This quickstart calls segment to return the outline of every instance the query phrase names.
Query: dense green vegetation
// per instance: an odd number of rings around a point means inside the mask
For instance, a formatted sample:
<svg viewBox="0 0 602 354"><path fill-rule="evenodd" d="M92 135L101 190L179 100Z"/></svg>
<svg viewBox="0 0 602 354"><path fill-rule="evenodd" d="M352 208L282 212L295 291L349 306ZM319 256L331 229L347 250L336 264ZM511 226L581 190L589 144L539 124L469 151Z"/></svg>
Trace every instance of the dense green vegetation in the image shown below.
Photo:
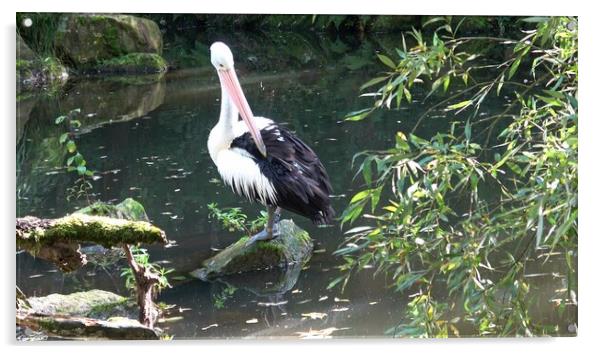
<svg viewBox="0 0 602 354"><path fill-rule="evenodd" d="M561 320L533 321L530 313L535 305L553 307L560 320L567 311L576 312L577 299L576 263L577 253L577 171L578 83L577 19L568 17L521 19L524 35L519 39L457 35L460 23L454 26L450 18L432 18L429 24L437 27L430 39L417 29L409 32L415 44L409 47L404 37L396 56L378 55L387 72L362 86L363 91L377 87L367 95L375 99L371 107L349 114L347 120L360 121L369 117L371 112L412 104L412 92L417 85L428 87L431 107L446 107L451 121L449 132L421 138L410 132L396 132L396 144L386 151L365 151L356 156L365 187L352 197L342 216L342 224L356 223L344 244L336 253L344 258L343 275L332 282L331 286L348 282L353 271L375 264L378 272L386 272L399 292L408 299L406 320L390 331L393 335L425 337L455 335L460 326L472 333L483 335L554 335L568 332ZM547 304L537 304L531 294L533 269L553 259L562 263L558 270L562 278ZM507 48L507 56L498 61L479 60L483 53L470 50L483 40ZM512 98L500 114L479 114L482 103L503 92ZM436 293L450 295L444 299L435 297ZM450 88L457 85L463 88L452 93ZM520 69L525 80L517 80Z"/></svg>

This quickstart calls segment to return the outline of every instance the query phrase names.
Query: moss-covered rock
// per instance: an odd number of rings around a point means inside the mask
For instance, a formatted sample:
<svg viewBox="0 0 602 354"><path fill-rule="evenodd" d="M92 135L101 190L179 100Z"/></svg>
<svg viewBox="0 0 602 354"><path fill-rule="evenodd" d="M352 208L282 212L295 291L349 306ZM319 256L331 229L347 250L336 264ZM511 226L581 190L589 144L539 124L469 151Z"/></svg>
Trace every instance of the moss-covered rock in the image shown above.
<svg viewBox="0 0 602 354"><path fill-rule="evenodd" d="M300 228L291 220L283 220L279 222L280 234L277 238L269 241L259 241L247 246L248 237L243 237L239 240L214 256L204 261L201 268L190 273L196 277L205 280L227 275L276 267L286 267L290 264L303 264L309 260L313 247L313 242L308 233Z"/></svg>
<svg viewBox="0 0 602 354"><path fill-rule="evenodd" d="M123 310L127 305L128 298L103 290L94 289L88 291L72 293L67 295L61 294L52 294L41 297L31 297L27 299L31 310L37 313L48 315L55 315L76 316L91 317L103 319L116 316L115 311L118 307L121 314L125 311Z"/></svg>
<svg viewBox="0 0 602 354"><path fill-rule="evenodd" d="M54 43L57 51L63 59L78 68L90 67L103 61L132 53L150 53L161 54L163 45L161 32L157 24L151 20L128 15L112 14L70 14L62 17L56 34Z"/></svg>
<svg viewBox="0 0 602 354"><path fill-rule="evenodd" d="M166 61L160 55L153 53L131 53L118 57L105 60L95 67L99 73L122 74L138 74L159 73L163 73L167 71L168 65Z"/></svg>
<svg viewBox="0 0 602 354"><path fill-rule="evenodd" d="M59 87L67 81L68 77L67 69L61 64L59 60L53 57L42 58L35 54L26 44L17 32L16 47L17 47L16 60L16 72L17 92L38 88Z"/></svg>
<svg viewBox="0 0 602 354"><path fill-rule="evenodd" d="M149 221L149 219L142 204L141 204L132 198L127 198L120 203L115 205L102 202L96 202L75 212L74 214L82 214L96 216L102 216L120 219L124 219L136 221Z"/></svg>

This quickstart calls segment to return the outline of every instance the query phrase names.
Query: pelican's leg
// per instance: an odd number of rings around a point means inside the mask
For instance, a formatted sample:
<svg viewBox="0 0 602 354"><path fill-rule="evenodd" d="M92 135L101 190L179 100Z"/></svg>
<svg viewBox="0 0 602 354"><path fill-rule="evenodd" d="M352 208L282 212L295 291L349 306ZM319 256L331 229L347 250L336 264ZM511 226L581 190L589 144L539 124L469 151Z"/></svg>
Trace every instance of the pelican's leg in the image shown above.
<svg viewBox="0 0 602 354"><path fill-rule="evenodd" d="M280 207L268 206L267 209L267 220L265 228L260 232L256 234L249 239L246 244L248 246L258 241L265 241L273 239L279 235L278 223L280 218Z"/></svg>

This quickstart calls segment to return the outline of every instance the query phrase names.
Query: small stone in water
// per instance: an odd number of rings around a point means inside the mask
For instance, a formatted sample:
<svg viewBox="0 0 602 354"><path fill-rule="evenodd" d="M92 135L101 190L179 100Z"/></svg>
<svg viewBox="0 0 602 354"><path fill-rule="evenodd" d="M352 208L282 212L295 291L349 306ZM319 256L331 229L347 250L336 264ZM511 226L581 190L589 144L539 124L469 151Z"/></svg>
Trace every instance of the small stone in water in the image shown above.
<svg viewBox="0 0 602 354"><path fill-rule="evenodd" d="M258 319L254 318L252 319L250 319L245 322L248 324L253 324L258 323Z"/></svg>

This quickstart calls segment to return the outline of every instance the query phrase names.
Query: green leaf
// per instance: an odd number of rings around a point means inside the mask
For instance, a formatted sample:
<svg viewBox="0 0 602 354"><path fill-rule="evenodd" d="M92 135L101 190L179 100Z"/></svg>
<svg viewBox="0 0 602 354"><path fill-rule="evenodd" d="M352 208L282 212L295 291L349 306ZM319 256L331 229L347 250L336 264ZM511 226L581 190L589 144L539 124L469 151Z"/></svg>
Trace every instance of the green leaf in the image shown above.
<svg viewBox="0 0 602 354"><path fill-rule="evenodd" d="M423 23L422 28L426 27L431 24L442 21L444 21L446 20L442 17L436 17L432 18Z"/></svg>
<svg viewBox="0 0 602 354"><path fill-rule="evenodd" d="M368 109L364 109L357 111L349 113L345 116L345 120L348 121L358 121L362 120L366 117L371 113L373 109L371 108L366 108Z"/></svg>
<svg viewBox="0 0 602 354"><path fill-rule="evenodd" d="M549 20L549 17L535 16L531 17L529 17L521 19L520 20L520 21L530 23L537 23L544 22Z"/></svg>
<svg viewBox="0 0 602 354"><path fill-rule="evenodd" d="M390 77L388 76L382 76L384 77L380 77L374 78L365 83L360 87L360 91L364 90L366 88L374 85L383 81L384 81Z"/></svg>
<svg viewBox="0 0 602 354"><path fill-rule="evenodd" d="M473 103L473 101L471 100L467 100L448 106L447 109L450 110L454 110L462 108L469 105Z"/></svg>
<svg viewBox="0 0 602 354"><path fill-rule="evenodd" d="M326 289L328 290L334 288L335 286L346 278L346 276L345 275L336 278L328 284L327 288Z"/></svg>
<svg viewBox="0 0 602 354"><path fill-rule="evenodd" d="M371 161L367 160L369 161L364 161L362 168L362 169L364 180L367 184L370 184L372 181L372 168Z"/></svg>
<svg viewBox="0 0 602 354"><path fill-rule="evenodd" d="M380 54L377 54L377 56L381 61L384 64L389 67L393 69L396 69L397 65L388 57L384 55Z"/></svg>
<svg viewBox="0 0 602 354"><path fill-rule="evenodd" d="M66 118L66 116L60 116L55 119L55 124L57 124L57 125L62 123Z"/></svg>
<svg viewBox="0 0 602 354"><path fill-rule="evenodd" d="M499 95L504 84L504 76L502 75L499 82L498 81L497 90L497 94L499 97Z"/></svg>
<svg viewBox="0 0 602 354"><path fill-rule="evenodd" d="M371 191L369 188L368 190L364 190L359 192L352 197L350 204L360 201L364 199L369 195L370 195Z"/></svg>
<svg viewBox="0 0 602 354"><path fill-rule="evenodd" d="M66 145L66 147L69 153L71 153L75 152L77 148L75 142L73 140L69 140Z"/></svg>
<svg viewBox="0 0 602 354"><path fill-rule="evenodd" d="M81 165L77 167L77 171L79 175L84 175L86 173L87 169L85 166Z"/></svg>
<svg viewBox="0 0 602 354"><path fill-rule="evenodd" d="M521 58L519 57L514 61L509 70L508 77L508 79L511 79L517 70L521 62Z"/></svg>
<svg viewBox="0 0 602 354"><path fill-rule="evenodd" d="M376 209L376 207L377 207L380 200L382 189L383 185L379 187L374 189L372 194L371 197L371 208L373 214Z"/></svg>
<svg viewBox="0 0 602 354"><path fill-rule="evenodd" d="M405 290L413 285L422 278L422 276L426 273L424 272L413 272L415 273L410 273L404 274L397 278L396 281L397 285L396 290L400 292L404 291Z"/></svg>
<svg viewBox="0 0 602 354"><path fill-rule="evenodd" d="M412 102L412 96L410 92L407 88L404 87L404 94L408 103L411 104Z"/></svg>
<svg viewBox="0 0 602 354"><path fill-rule="evenodd" d="M450 82L450 75L446 75L443 80L443 89L444 93L447 92Z"/></svg>
<svg viewBox="0 0 602 354"><path fill-rule="evenodd" d="M60 144L64 144L67 140L69 136L69 133L64 133L60 136L59 140Z"/></svg>

